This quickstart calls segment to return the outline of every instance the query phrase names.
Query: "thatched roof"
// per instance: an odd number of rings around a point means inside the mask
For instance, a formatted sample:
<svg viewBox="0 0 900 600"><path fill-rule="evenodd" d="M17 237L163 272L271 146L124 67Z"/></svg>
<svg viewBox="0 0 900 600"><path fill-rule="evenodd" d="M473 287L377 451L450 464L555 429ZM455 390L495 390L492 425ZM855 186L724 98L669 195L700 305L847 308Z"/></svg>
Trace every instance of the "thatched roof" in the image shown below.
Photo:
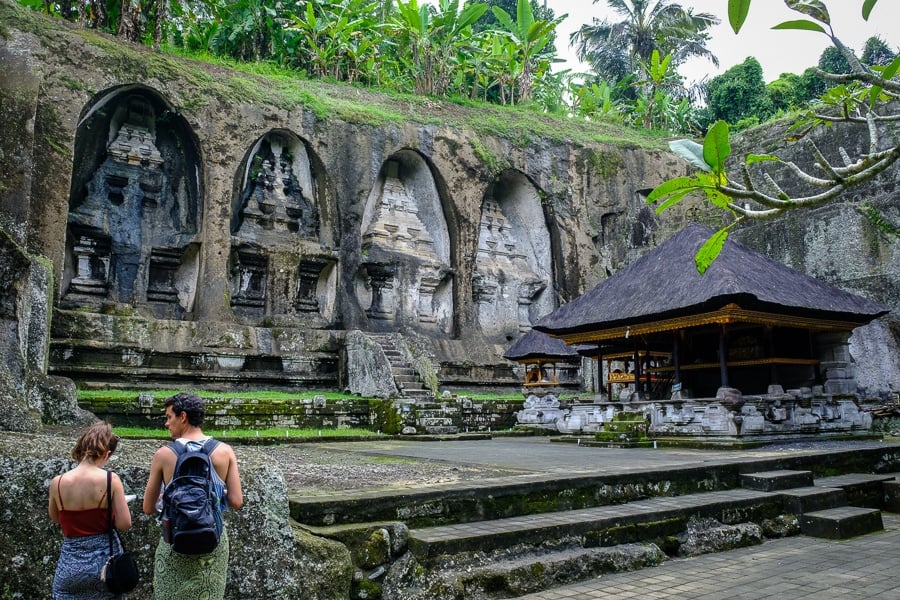
<svg viewBox="0 0 900 600"><path fill-rule="evenodd" d="M729 238L718 257L703 275L697 272L694 260L697 250L714 234L710 228L692 224L647 253L631 265L605 280L586 293L544 317L533 327L537 330L561 335L644 323L713 311L733 302L745 309L784 315L862 324L889 312L886 307L803 274L753 251Z"/></svg>
<svg viewBox="0 0 900 600"><path fill-rule="evenodd" d="M508 359L519 362L531 361L551 361L568 362L577 359L579 355L574 348L565 344L561 339L551 337L544 333L532 330L514 342L503 356Z"/></svg>

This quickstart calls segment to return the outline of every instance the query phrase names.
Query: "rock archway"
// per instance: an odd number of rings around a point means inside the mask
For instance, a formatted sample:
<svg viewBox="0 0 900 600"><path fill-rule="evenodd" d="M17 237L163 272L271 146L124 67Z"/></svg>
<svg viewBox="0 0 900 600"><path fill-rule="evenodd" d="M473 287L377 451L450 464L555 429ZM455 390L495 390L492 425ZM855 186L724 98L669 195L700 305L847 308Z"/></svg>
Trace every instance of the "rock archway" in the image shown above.
<svg viewBox="0 0 900 600"><path fill-rule="evenodd" d="M507 343L529 329L536 320L556 308L556 300L552 292L553 266L551 239L538 190L534 184L520 172L507 170L488 188L483 202L473 289L479 326L487 338L502 343Z"/></svg>
<svg viewBox="0 0 900 600"><path fill-rule="evenodd" d="M288 130L274 130L259 138L248 153L239 176L240 183L232 205L231 233L232 247L229 264L231 306L237 316L251 322L274 318L284 323L300 321L317 326L325 326L334 319L337 274L336 261L330 249L331 224L320 211L318 174L306 143Z"/></svg>
<svg viewBox="0 0 900 600"><path fill-rule="evenodd" d="M453 286L450 239L440 196L432 174L425 160L416 152L404 149L385 162L369 197L363 217L361 252L362 256L356 278L356 293L373 329L385 331L407 328L418 331L451 333L453 324Z"/></svg>
<svg viewBox="0 0 900 600"><path fill-rule="evenodd" d="M162 318L180 319L192 310L197 287L199 230L202 212L200 183L202 167L195 138L187 122L157 93L141 86L123 86L98 95L85 110L77 129L69 207L65 264L62 286L62 306L97 308L108 305L131 305Z"/></svg>

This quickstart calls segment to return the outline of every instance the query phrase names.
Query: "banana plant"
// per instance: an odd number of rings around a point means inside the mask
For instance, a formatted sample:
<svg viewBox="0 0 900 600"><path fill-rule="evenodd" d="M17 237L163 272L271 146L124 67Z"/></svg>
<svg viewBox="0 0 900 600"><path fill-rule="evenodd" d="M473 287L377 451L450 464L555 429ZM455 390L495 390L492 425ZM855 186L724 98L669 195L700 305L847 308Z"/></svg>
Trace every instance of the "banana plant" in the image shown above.
<svg viewBox="0 0 900 600"><path fill-rule="evenodd" d="M399 57L404 57L404 41L408 51L407 55L415 80L416 93L430 95L445 95L452 79L451 72L457 62L457 54L469 36L464 33L487 11L487 5L482 3L469 4L460 11L460 0L441 0L435 5L424 4L420 7L417 0L397 0L397 10L393 17L393 24L402 40L397 47Z"/></svg>
<svg viewBox="0 0 900 600"><path fill-rule="evenodd" d="M518 86L518 94L520 101L530 100L532 96L533 75L536 58L551 40L556 27L569 15L565 14L552 20L535 20L531 5L530 0L518 0L516 20L512 21L512 16L499 6L492 7L493 14L516 45L517 49L518 59L521 64Z"/></svg>

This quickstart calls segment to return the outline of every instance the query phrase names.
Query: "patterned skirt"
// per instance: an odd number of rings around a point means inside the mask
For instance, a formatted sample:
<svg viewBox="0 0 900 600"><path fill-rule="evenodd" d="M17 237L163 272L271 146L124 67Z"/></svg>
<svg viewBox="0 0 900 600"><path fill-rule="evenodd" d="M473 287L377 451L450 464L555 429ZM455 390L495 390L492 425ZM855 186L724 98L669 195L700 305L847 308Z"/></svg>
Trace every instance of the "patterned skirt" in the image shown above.
<svg viewBox="0 0 900 600"><path fill-rule="evenodd" d="M153 587L155 600L220 600L224 597L227 578L229 551L229 541L224 528L218 545L212 553L203 555L185 555L173 551L172 546L164 541L160 540L155 555L155 563Z"/></svg>
<svg viewBox="0 0 900 600"><path fill-rule="evenodd" d="M101 569L109 557L109 538L107 533L81 537L64 537L53 581L52 596L53 600L111 600L124 598L123 596L109 592L106 588L106 584L99 579Z"/></svg>

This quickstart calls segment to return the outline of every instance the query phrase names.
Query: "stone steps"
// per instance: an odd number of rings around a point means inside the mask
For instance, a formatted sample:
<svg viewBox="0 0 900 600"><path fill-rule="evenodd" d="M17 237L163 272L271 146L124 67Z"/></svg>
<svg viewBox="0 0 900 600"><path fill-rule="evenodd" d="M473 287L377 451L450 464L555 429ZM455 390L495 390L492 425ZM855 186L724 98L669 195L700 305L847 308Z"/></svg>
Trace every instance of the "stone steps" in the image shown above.
<svg viewBox="0 0 900 600"><path fill-rule="evenodd" d="M405 358L402 352L398 350L391 335L379 334L368 334L369 338L379 344L391 367L392 376L402 397L418 400L430 399L433 395L423 384L418 373ZM439 431L428 430L429 433L449 433L456 432L454 427L452 432L448 426L442 425Z"/></svg>
<svg viewBox="0 0 900 600"><path fill-rule="evenodd" d="M427 600L438 598L509 598L597 577L605 573L652 566L672 555L691 556L759 543L767 537L802 534L840 539L883 529L878 508L846 506L848 495L864 498L900 492L892 483L893 476L854 474L812 479L809 471L780 470L740 473L747 465L734 465L734 475L718 472L717 484L734 488L677 495L678 489L638 471L620 475L572 476L521 475L461 485L457 483L408 489L384 490L311 499L291 498L291 516L302 523L333 523L344 541L351 539L388 539L395 562L370 577L385 575L386 599ZM693 467L652 472L667 481L699 479L701 471ZM329 527L307 527L320 535ZM580 501L587 505L565 509L560 508ZM740 481L760 490L735 486ZM392 533L373 535L380 528ZM365 531L365 536L347 532Z"/></svg>
<svg viewBox="0 0 900 600"><path fill-rule="evenodd" d="M848 474L819 478L814 482L810 471L779 470L741 475L742 484L756 489L781 490L785 509L799 515L801 533L814 537L834 539L844 539L883 530L883 524L879 507L883 505L885 496L884 484L894 479L893 475Z"/></svg>
<svg viewBox="0 0 900 600"><path fill-rule="evenodd" d="M885 529L884 528L880 509L845 506L807 513L802 515L800 519L801 532L805 535L822 538L835 539L845 539Z"/></svg>
<svg viewBox="0 0 900 600"><path fill-rule="evenodd" d="M808 486L782 491L781 494L784 500L785 510L791 514L799 515L810 512L844 506L848 503L846 493L843 489L817 486Z"/></svg>
<svg viewBox="0 0 900 600"><path fill-rule="evenodd" d="M811 471L786 470L775 470L755 473L745 473L741 475L740 481L743 488L764 491L774 491L809 486L813 486L813 475Z"/></svg>
<svg viewBox="0 0 900 600"><path fill-rule="evenodd" d="M878 475L853 473L816 479L816 485L826 487L843 489L847 497L847 505L872 508L881 508L884 504L884 484L895 480L895 475Z"/></svg>
<svg viewBox="0 0 900 600"><path fill-rule="evenodd" d="M442 573L448 585L462 590L464 598L511 598L593 578L609 573L655 566L666 560L666 555L654 544L625 544L620 546L599 548L576 548L556 550L551 552L538 552L513 558L493 560L485 566L446 570Z"/></svg>
<svg viewBox="0 0 900 600"><path fill-rule="evenodd" d="M697 519L718 522L710 539L732 536L724 549L762 542L761 523L778 521L787 513L798 513L800 533L839 540L884 529L879 509L846 506L847 489L879 486L891 476L849 475L813 480L811 471L782 471L741 474L741 480L758 489L735 489L670 497L660 496L619 504L565 511L547 512L493 520L409 529L408 548L421 566L440 574L449 589L463 589L467 598L507 598L596 577L603 573L654 565L666 559L662 548L671 553L678 551L672 545L689 552L683 532Z"/></svg>
<svg viewBox="0 0 900 600"><path fill-rule="evenodd" d="M782 507L781 497L770 493L739 489L673 497L659 497L623 504L568 511L535 514L497 520L413 529L409 533L409 549L422 563L430 564L452 555L480 552L492 552L514 546L553 546L576 538L583 547L597 547L649 541L674 535L683 530L689 516L711 518L727 523L739 517L743 521L777 517Z"/></svg>
<svg viewBox="0 0 900 600"><path fill-rule="evenodd" d="M900 513L900 481L888 481L883 483L884 495L884 509L892 512L896 512Z"/></svg>

